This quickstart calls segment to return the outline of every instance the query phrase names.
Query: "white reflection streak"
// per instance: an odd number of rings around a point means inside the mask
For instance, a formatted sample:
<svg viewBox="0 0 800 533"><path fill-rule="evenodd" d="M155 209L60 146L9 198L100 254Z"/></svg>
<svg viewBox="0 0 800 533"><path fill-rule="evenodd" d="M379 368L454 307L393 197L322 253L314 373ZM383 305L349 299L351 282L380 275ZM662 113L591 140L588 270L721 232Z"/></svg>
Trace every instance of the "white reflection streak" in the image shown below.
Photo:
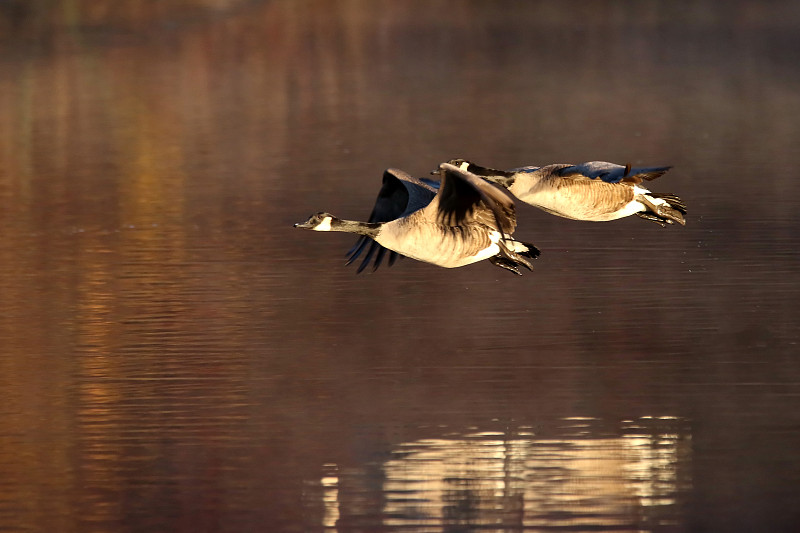
<svg viewBox="0 0 800 533"><path fill-rule="evenodd" d="M636 510L674 504L678 485L677 472L681 450L687 451L678 433L647 434L643 431L621 436L592 438L589 424L579 434L557 439L535 439L529 432L504 441L499 433L476 433L453 439L429 439L401 444L398 448L399 458L384 462L384 526L431 526L454 522L478 525L521 525L526 527L591 525L628 526L642 518ZM570 419L573 423L584 420Z"/></svg>
<svg viewBox="0 0 800 533"><path fill-rule="evenodd" d="M329 475L321 477L321 485L323 489L323 496L324 512L322 524L326 529L332 529L336 532L336 525L340 516L339 503L339 479L338 475ZM326 464L324 467L334 472L338 470L336 464Z"/></svg>
<svg viewBox="0 0 800 533"><path fill-rule="evenodd" d="M385 526L426 526L439 525L444 521L447 510L465 506L475 506L469 510L478 515L469 520L471 524L496 524L509 505L514 506L514 501L521 499L521 494L516 494L513 480L517 480L518 485L523 472L511 463L522 455L516 450L526 444L524 440L496 441L497 433L468 434L467 439L427 439L403 445L403 453L409 454L401 459L387 461L384 465L385 476L384 489L386 500L383 511Z"/></svg>
<svg viewBox="0 0 800 533"><path fill-rule="evenodd" d="M675 503L674 499L663 496L665 489L677 485L678 442L679 434L661 434L654 438L646 435L628 435L624 437L627 441L626 446L631 454L631 459L625 466L629 482L639 499L641 506L669 505Z"/></svg>

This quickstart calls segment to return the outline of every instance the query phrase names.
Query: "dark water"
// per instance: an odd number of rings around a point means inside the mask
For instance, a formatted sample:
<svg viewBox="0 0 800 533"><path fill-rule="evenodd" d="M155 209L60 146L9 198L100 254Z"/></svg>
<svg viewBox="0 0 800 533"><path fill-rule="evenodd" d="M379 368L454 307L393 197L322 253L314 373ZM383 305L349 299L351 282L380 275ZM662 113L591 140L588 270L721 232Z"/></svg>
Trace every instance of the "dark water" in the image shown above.
<svg viewBox="0 0 800 533"><path fill-rule="evenodd" d="M792 2L274 2L224 1L120 2L82 0L67 3L0 1L0 531L64 532L159 531L795 531L800 525L800 231L800 9ZM682 195L691 209L686 228L662 228L635 218L600 225L562 220L522 205L518 235L543 249L535 271L518 278L485 263L449 271L409 260L359 277L343 264L348 236L295 231L290 225L321 209L350 219L367 217L384 167L395 166L420 175L455 156L498 167L593 160L675 165L653 188Z"/></svg>

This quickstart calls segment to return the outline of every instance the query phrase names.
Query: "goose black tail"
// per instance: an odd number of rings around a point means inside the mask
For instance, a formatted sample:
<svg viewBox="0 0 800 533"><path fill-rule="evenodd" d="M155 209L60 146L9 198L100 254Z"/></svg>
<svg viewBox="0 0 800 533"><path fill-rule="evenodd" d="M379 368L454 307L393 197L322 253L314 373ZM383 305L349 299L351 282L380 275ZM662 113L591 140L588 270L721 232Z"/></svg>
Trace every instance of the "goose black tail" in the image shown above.
<svg viewBox="0 0 800 533"><path fill-rule="evenodd" d="M519 252L518 251L519 255L533 259L538 258L541 254L540 250L537 247L530 243L522 241L517 241L527 247L527 251Z"/></svg>

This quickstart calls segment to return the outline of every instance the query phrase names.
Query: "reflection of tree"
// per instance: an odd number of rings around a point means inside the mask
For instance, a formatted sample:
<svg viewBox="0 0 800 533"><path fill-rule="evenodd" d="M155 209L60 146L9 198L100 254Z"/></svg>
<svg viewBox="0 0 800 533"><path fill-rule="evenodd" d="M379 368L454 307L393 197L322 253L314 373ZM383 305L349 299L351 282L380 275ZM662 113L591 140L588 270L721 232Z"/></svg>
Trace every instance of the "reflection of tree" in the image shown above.
<svg viewBox="0 0 800 533"><path fill-rule="evenodd" d="M248 4L252 4L254 0L172 0L165 2L130 0L70 0L62 2L54 2L46 0L4 0L0 5L0 29L8 30L0 35L0 41L9 33L17 38L29 39L44 38L53 31L86 31L135 32L148 31L155 27L167 25L171 26L191 24L197 21L231 14Z"/></svg>
<svg viewBox="0 0 800 533"><path fill-rule="evenodd" d="M509 486L506 482L499 483L494 487L485 484L485 472L477 465L471 462L464 467L463 475L442 478L442 524L445 531L464 531L463 527L494 525L512 525L521 518L524 496L519 482Z"/></svg>
<svg viewBox="0 0 800 533"><path fill-rule="evenodd" d="M200 530L226 509L256 508L241 482L248 465L234 442L224 438L246 418L245 371L248 350L231 331L246 306L220 306L219 301L244 302L253 287L239 275L249 269L230 224L245 206L254 210L250 191L263 183L259 157L282 152L284 120L282 70L286 66L276 48L264 49L263 40L236 36L245 18L219 20L224 13L215 9L200 19L186 20L182 6L199 14L200 2L29 2L21 13L12 13L13 2L0 2L0 142L2 211L0 301L5 311L0 319L3 342L2 375L17 379L3 387L5 401L19 416L3 416L5 431L31 437L0 441L1 514L11 513L20 530L81 531L87 523L103 528L138 520L141 527L175 519L190 530ZM270 145L243 147L232 131L241 126ZM213 81L250 65L257 74L220 85ZM228 247L226 258L234 268L210 258L214 246ZM196 514L175 517L172 508L197 508ZM149 41L154 34L175 36L171 43ZM180 22L178 31L163 29L172 17ZM233 26L224 38L217 34L224 23ZM231 112L230 101L245 106ZM275 499L276 511L287 506ZM242 2L225 2L231 9Z"/></svg>
<svg viewBox="0 0 800 533"><path fill-rule="evenodd" d="M479 525L481 503L482 497L479 484L474 482L469 476L464 478L447 478L442 481L445 486L442 492L442 522L444 531L463 531L463 527Z"/></svg>

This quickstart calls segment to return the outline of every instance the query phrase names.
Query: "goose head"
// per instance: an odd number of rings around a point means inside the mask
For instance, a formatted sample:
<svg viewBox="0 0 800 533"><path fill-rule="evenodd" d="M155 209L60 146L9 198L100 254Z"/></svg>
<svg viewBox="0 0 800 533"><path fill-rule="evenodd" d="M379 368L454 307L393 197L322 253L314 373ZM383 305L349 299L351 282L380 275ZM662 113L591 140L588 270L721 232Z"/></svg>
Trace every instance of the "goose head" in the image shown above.
<svg viewBox="0 0 800 533"><path fill-rule="evenodd" d="M459 169L479 176L487 179L497 184L501 184L506 187L510 186L510 183L499 182L497 178L509 178L514 176L515 172L513 171L506 171L478 165L471 161L460 158L456 158L448 161L448 164L458 167ZM438 174L439 170L432 172L432 174Z"/></svg>
<svg viewBox="0 0 800 533"><path fill-rule="evenodd" d="M305 222L293 224L295 228L307 229L315 231L331 231L335 222L339 222L337 218L330 214L325 212L319 212L309 217Z"/></svg>
<svg viewBox="0 0 800 533"><path fill-rule="evenodd" d="M467 171L471 171L471 167L475 165L471 162L461 158L456 158L448 161L446 163L455 166L462 170ZM431 175L437 175L440 173L440 169L438 168L435 170L431 171Z"/></svg>

